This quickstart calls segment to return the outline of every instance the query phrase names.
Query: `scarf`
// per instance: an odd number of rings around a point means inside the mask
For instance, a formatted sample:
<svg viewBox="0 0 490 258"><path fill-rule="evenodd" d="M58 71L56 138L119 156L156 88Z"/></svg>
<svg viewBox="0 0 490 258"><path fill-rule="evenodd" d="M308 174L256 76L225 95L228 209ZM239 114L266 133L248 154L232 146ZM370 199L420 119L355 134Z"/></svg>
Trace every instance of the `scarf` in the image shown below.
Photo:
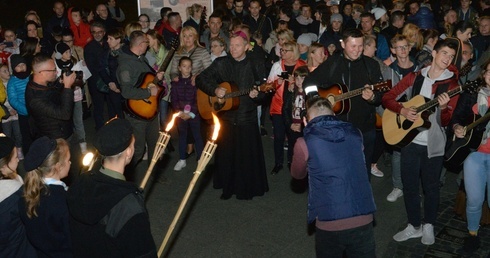
<svg viewBox="0 0 490 258"><path fill-rule="evenodd" d="M478 114L482 116L483 116L487 113L488 109L488 99L490 95L490 88L486 87L482 87L484 88L481 88L479 92L478 91L477 102ZM486 144L487 141L490 136L490 123L487 123L483 136L481 144Z"/></svg>

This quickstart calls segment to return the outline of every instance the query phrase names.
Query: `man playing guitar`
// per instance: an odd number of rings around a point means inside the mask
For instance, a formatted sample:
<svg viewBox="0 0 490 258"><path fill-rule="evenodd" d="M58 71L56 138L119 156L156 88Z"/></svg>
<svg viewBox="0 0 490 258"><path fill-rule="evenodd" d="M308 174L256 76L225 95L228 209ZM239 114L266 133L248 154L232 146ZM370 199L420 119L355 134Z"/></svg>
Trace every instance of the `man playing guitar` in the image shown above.
<svg viewBox="0 0 490 258"><path fill-rule="evenodd" d="M151 96L158 96L158 89L156 85L151 84L144 88L139 86L139 80L141 76L149 72L153 72L144 55L149 44L146 34L141 31L133 31L130 36L130 42L129 46L130 52L124 52L119 55L119 66L117 70L117 77L121 87L121 93L124 99L129 99L142 100L142 105L151 104L147 99ZM132 124L135 140L135 147L134 156L131 163L133 167L141 160L145 151L145 144L148 148L148 156L152 158L155 146L158 140L159 134L159 121L154 117L148 120L137 117L129 113L126 113L126 119ZM145 170L141 171L133 171L132 181L139 183L142 180ZM159 72L156 76L160 82L163 78L164 72Z"/></svg>
<svg viewBox="0 0 490 258"><path fill-rule="evenodd" d="M419 72L413 72L404 77L395 87L383 96L383 105L389 110L397 114L398 125L403 118L411 122L422 119L414 107L406 107L396 100L404 93L411 100L419 94L428 99L437 99L438 105L433 113L428 117L431 124L430 129L420 131L416 136L413 141L401 149L401 174L403 183L405 206L409 224L405 229L393 236L394 240L399 242L414 238L422 237L421 242L426 245L431 245L435 242L433 225L436 220L439 201L439 177L442 167L446 137L442 127L448 125L457 102L458 96L450 98L447 92L458 87L456 68L452 63L458 48L457 43L449 39L438 41L432 52L433 60L431 65L424 68ZM421 179L424 192L424 225L422 225L419 186ZM383 124L383 128L390 125Z"/></svg>

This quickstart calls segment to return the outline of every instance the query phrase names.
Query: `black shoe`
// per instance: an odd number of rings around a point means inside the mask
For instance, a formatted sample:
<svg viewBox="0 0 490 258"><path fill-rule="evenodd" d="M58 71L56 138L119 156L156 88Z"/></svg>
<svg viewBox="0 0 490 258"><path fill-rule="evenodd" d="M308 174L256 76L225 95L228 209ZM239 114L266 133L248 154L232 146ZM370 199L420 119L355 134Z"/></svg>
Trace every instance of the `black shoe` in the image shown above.
<svg viewBox="0 0 490 258"><path fill-rule="evenodd" d="M220 199L225 200L227 200L231 198L233 196L231 195L226 195L223 193L220 197Z"/></svg>
<svg viewBox="0 0 490 258"><path fill-rule="evenodd" d="M290 172L291 170L291 162L288 162L287 165Z"/></svg>
<svg viewBox="0 0 490 258"><path fill-rule="evenodd" d="M191 155L195 153L195 149L194 151L193 149L191 153L186 153L186 159L190 157Z"/></svg>
<svg viewBox="0 0 490 258"><path fill-rule="evenodd" d="M479 236L470 236L466 238L465 237L463 248L464 251L468 253L472 253L478 250L480 246L480 240Z"/></svg>
<svg viewBox="0 0 490 258"><path fill-rule="evenodd" d="M281 164L276 164L271 172L271 175L276 175L281 169L282 171L283 165Z"/></svg>
<svg viewBox="0 0 490 258"><path fill-rule="evenodd" d="M267 136L268 134L268 133L264 127L262 125L260 128L261 136Z"/></svg>

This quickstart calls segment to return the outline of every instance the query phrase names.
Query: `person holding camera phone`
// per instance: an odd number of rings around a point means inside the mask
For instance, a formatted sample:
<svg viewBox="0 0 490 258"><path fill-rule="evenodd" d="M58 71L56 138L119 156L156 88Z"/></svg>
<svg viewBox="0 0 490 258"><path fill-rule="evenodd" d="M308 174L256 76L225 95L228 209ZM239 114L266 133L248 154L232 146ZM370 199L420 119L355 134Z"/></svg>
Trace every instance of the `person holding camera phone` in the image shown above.
<svg viewBox="0 0 490 258"><path fill-rule="evenodd" d="M49 56L42 54L34 55L32 66L33 71L26 88L25 95L26 105L29 116L29 124L31 127L31 134L34 140L43 136L47 136L51 139L55 139L62 138L69 141L72 137L73 131L73 120L72 122L74 90L72 87L75 81L76 73L68 74L64 72L58 80L57 74L57 68L54 60Z"/></svg>

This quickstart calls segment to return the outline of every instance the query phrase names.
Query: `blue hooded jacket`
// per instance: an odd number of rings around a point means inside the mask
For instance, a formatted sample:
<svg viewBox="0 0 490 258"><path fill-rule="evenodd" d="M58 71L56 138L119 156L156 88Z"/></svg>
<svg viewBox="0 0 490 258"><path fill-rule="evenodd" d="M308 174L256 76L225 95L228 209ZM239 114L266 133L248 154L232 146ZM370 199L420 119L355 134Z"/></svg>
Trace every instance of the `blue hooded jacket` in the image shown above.
<svg viewBox="0 0 490 258"><path fill-rule="evenodd" d="M376 208L366 169L363 151L363 145L361 132L351 124L340 120L334 116L325 115L314 118L309 122L304 130L304 138L307 146L309 158L307 163L309 176L308 219L309 224L317 219L321 221L331 221L375 213Z"/></svg>

